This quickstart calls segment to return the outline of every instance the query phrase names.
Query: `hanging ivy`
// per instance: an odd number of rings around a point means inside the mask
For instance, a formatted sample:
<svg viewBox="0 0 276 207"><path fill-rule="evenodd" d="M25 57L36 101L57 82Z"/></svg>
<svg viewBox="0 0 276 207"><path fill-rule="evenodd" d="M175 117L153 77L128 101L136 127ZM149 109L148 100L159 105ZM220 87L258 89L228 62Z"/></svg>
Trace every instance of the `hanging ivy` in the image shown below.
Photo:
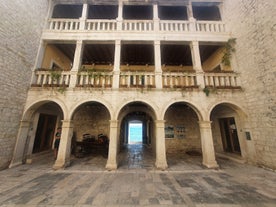
<svg viewBox="0 0 276 207"><path fill-rule="evenodd" d="M235 51L235 48L234 47L236 43L236 38L232 38L228 40L224 46L224 54L221 61L225 66L230 66L231 64L230 60L231 60L232 55Z"/></svg>

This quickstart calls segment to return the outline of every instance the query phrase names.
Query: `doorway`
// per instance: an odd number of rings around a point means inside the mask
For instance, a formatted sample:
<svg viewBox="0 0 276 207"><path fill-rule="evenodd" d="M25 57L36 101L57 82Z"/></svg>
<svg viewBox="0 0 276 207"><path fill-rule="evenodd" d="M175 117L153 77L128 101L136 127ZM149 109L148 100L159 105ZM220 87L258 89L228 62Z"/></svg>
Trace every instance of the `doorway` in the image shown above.
<svg viewBox="0 0 276 207"><path fill-rule="evenodd" d="M40 114L36 133L35 138L34 146L33 149L33 153L36 153L44 151L51 149L53 141L56 123L57 117L58 116L45 114Z"/></svg>
<svg viewBox="0 0 276 207"><path fill-rule="evenodd" d="M237 129L234 117L231 117L227 118L223 118L219 119L221 133L223 146L225 152L227 152L241 154L241 151L238 136Z"/></svg>
<svg viewBox="0 0 276 207"><path fill-rule="evenodd" d="M128 144L142 144L143 140L143 125L141 121L131 121L133 122L129 122L128 127Z"/></svg>

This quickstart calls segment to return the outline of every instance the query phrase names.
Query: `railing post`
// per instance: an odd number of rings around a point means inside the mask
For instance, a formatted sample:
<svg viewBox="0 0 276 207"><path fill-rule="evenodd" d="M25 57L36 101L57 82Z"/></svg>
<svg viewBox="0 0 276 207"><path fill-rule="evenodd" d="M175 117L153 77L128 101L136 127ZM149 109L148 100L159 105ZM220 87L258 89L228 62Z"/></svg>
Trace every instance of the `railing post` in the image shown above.
<svg viewBox="0 0 276 207"><path fill-rule="evenodd" d="M115 43L115 55L114 62L113 75L113 79L112 88L116 89L119 88L120 78L120 67L121 51L121 42L120 40L116 40Z"/></svg>
<svg viewBox="0 0 276 207"><path fill-rule="evenodd" d="M76 46L74 58L73 66L71 70L71 75L69 87L72 88L74 88L76 86L77 82L77 75L81 65L81 60L83 52L83 42L82 40L78 40L76 44Z"/></svg>
<svg viewBox="0 0 276 207"><path fill-rule="evenodd" d="M80 23L79 28L81 30L85 30L86 28L86 23L88 12L88 4L86 3L83 4L82 15L80 19Z"/></svg>

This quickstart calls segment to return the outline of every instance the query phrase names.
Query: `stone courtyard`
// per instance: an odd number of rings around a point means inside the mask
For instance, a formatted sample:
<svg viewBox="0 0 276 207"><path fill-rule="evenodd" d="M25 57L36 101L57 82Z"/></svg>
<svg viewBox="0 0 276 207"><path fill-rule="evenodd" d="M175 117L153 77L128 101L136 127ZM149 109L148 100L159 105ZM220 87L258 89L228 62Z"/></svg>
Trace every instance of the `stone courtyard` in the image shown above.
<svg viewBox="0 0 276 207"><path fill-rule="evenodd" d="M91 154L82 158L71 157L71 166L63 170L52 171L54 161L52 152L47 152L33 156L33 163L23 165L13 168L0 171L0 206L18 206L22 207L39 206L64 206L68 207L77 206L119 207L124 206L189 206L193 207L224 206L232 207L245 206L271 207L276 205L276 176L275 172L246 164L242 164L218 157L219 169L207 169L201 165L201 156L197 155L177 154L167 154L169 168L164 171L157 170L154 166L154 160L150 149L141 145L130 145L122 150L118 157L118 169L114 171L105 171L106 155L99 153Z"/></svg>

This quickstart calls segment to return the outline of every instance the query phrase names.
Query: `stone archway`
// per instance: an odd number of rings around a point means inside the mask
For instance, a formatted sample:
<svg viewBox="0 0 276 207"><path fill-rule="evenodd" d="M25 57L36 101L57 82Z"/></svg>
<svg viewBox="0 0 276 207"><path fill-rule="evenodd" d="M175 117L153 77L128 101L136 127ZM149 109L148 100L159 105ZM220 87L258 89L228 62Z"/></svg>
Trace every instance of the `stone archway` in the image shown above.
<svg viewBox="0 0 276 207"><path fill-rule="evenodd" d="M164 116L164 120L166 121L165 128L165 136L166 150L169 167L177 168L182 169L180 165L184 165L189 159L193 158L195 163L196 161L199 165L202 159L202 154L201 137L199 124L200 118L194 106L186 102L177 102L171 104L167 109Z"/></svg>
<svg viewBox="0 0 276 207"><path fill-rule="evenodd" d="M119 130L118 134L119 138L117 144L118 142L119 160L119 167L126 168L142 168L146 166L150 168L154 167L154 154L156 154L156 141L155 122L156 118L155 113L151 106L147 104L140 101L136 101L127 104L122 108L119 114L118 119L119 123L118 124ZM129 123L133 121L138 121L142 123L142 141L141 143L130 146L128 142ZM128 158L134 158L131 160ZM125 154L128 153L128 155Z"/></svg>
<svg viewBox="0 0 276 207"><path fill-rule="evenodd" d="M210 115L210 119L212 122L212 131L214 143L214 147L217 154L221 156L226 156L234 158L243 158L247 157L248 151L248 147L244 132L243 131L246 120L246 116L244 112L241 108L234 104L230 103L219 103L213 107ZM255 151L251 149L250 149L249 151Z"/></svg>
<svg viewBox="0 0 276 207"><path fill-rule="evenodd" d="M73 131L72 144L71 149L76 158L81 158L86 157L86 159L89 159L89 165L92 165L103 170L107 161L109 144L110 134L110 121L111 117L110 112L107 107L103 104L97 101L88 101L83 103L75 108L72 114L71 121L73 125ZM78 160L75 161L78 162Z"/></svg>
<svg viewBox="0 0 276 207"><path fill-rule="evenodd" d="M11 167L24 163L31 163L32 161L33 154L42 152L47 151L52 151L53 147L54 139L54 135L58 127L62 126L61 121L64 117L64 108L62 108L60 104L50 100L43 100L36 103L30 106L25 112L22 119L19 130L16 144L13 157L10 166ZM55 156L51 154L53 157Z"/></svg>

